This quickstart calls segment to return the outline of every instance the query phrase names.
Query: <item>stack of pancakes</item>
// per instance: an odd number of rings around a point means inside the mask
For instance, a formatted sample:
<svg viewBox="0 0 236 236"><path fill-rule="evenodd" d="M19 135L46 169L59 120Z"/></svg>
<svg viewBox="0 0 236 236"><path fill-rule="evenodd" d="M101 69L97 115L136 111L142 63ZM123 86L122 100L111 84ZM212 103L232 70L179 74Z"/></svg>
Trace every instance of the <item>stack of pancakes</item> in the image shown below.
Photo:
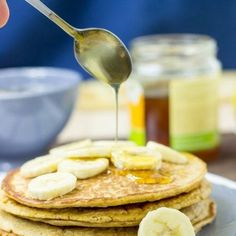
<svg viewBox="0 0 236 236"><path fill-rule="evenodd" d="M28 236L47 235L54 236L66 235L71 236L110 235L114 236L137 235L138 225L148 212L164 206L180 210L190 218L196 232L200 230L205 225L213 221L216 213L214 201L210 198L211 190L211 186L204 178L206 171L206 164L199 159L191 155L187 155L188 163L184 165L163 162L160 173L171 178L171 181L165 181L153 184L138 183L128 175L118 174L111 167L107 172L86 180L78 180L76 189L66 195L50 200L45 201L32 199L27 193L27 187L30 180L25 178L21 175L19 170L15 170L9 173L2 182L2 189L0 196L0 235L19 235Z"/></svg>

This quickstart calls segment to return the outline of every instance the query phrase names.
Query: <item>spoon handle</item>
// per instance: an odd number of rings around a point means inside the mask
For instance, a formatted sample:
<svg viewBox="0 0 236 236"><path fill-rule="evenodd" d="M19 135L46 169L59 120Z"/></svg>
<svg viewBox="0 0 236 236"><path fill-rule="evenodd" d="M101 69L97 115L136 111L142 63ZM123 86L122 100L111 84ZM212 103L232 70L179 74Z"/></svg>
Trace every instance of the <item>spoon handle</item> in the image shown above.
<svg viewBox="0 0 236 236"><path fill-rule="evenodd" d="M73 37L75 36L76 32L77 32L75 28L73 27L68 23L61 18L54 12L50 9L43 3L39 0L24 0L27 2L35 8L40 12L47 17L56 24L68 34Z"/></svg>

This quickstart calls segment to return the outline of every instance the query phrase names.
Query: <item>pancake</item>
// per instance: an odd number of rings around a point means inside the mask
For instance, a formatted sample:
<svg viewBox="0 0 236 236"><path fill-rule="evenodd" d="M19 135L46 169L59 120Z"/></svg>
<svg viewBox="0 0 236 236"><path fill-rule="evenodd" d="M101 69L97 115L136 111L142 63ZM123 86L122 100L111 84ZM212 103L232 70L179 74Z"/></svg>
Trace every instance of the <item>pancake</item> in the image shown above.
<svg viewBox="0 0 236 236"><path fill-rule="evenodd" d="M208 213L207 217L204 217L206 218L200 220L194 224L194 229L197 234L204 226L205 226L213 222L216 217L217 211L217 206L215 202L213 200L210 204L208 211Z"/></svg>
<svg viewBox="0 0 236 236"><path fill-rule="evenodd" d="M209 206L211 202L208 198L197 203L192 205L192 206L181 209L179 210L181 211L186 215L188 216L194 226L195 223L197 223L203 219L203 218L207 217L208 213ZM78 226L78 224L76 221L66 220L53 220L34 218L36 217L32 218L28 218L30 219L28 220L35 221L46 223L52 225L65 227L63 226ZM93 224L92 226L90 223L88 227L95 228L106 228L101 226L100 224ZM117 224L119 224L119 227L127 227L127 225L123 221L121 222L115 222L117 223L115 228L117 227ZM135 221L132 226L135 227L137 227L141 221L142 219L139 222ZM106 227L109 228L111 227Z"/></svg>
<svg viewBox="0 0 236 236"><path fill-rule="evenodd" d="M81 236L137 236L137 228L133 227L123 228L94 228L72 227L59 227L53 226L43 223L35 222L17 217L3 211L0 211L0 228L4 231L9 232L9 234L4 234L7 236L13 235L16 236L20 235L23 236L41 236L45 235L56 236L74 236L72 235ZM212 201L210 201L209 206L206 210L206 215L202 216L202 219L193 225L196 232L200 230L203 226L213 221L215 217L216 213L215 208L215 203Z"/></svg>
<svg viewBox="0 0 236 236"><path fill-rule="evenodd" d="M0 193L0 208L5 211L12 214L23 218L46 222L53 225L64 226L74 226L97 227L124 227L137 226L145 215L150 211L162 207L168 207L178 209L188 207L201 201L208 198L211 192L211 186L205 179L199 187L188 193L184 193L174 197L165 199L159 201L146 203L132 204L124 206L111 207L107 208L77 208L55 209L37 209L25 206L7 197L4 193Z"/></svg>
<svg viewBox="0 0 236 236"><path fill-rule="evenodd" d="M0 229L0 235L3 236L16 236L16 234L7 232L3 230Z"/></svg>
<svg viewBox="0 0 236 236"><path fill-rule="evenodd" d="M159 172L161 175L160 180L164 177L172 180L167 183L145 184L138 183L132 178L126 175L117 174L117 171L111 169L105 173L89 179L77 181L77 188L69 194L50 200L44 201L32 199L27 193L27 189L30 179L25 179L20 173L19 169L10 172L3 181L2 188L8 196L21 204L37 208L57 208L80 207L106 207L123 205L133 203L150 202L178 195L182 193L188 192L199 186L206 172L206 164L198 158L190 154L185 154L188 159L188 163L183 165L165 162L164 161Z"/></svg>

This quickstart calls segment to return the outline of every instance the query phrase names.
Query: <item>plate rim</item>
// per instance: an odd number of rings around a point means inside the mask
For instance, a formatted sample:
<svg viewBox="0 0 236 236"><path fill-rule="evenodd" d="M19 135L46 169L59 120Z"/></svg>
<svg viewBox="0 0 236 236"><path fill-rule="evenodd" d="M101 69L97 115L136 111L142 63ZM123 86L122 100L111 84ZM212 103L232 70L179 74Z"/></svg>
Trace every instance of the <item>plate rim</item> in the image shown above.
<svg viewBox="0 0 236 236"><path fill-rule="evenodd" d="M225 177L215 174L209 172L206 174L206 178L212 183L217 185L221 185L231 189L236 189L236 182L233 180L231 180Z"/></svg>

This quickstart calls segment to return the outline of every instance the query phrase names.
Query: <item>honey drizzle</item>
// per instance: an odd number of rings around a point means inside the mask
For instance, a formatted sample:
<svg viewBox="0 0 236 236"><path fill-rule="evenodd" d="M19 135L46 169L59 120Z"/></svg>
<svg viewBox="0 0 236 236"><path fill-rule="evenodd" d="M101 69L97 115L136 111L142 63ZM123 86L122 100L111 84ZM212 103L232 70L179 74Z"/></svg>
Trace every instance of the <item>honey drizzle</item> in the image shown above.
<svg viewBox="0 0 236 236"><path fill-rule="evenodd" d="M111 173L111 171L115 173L116 175L125 176L130 179L140 184L168 184L172 182L173 181L173 177L167 174L168 173L163 174L158 170L120 170L115 168L111 168L109 172Z"/></svg>

